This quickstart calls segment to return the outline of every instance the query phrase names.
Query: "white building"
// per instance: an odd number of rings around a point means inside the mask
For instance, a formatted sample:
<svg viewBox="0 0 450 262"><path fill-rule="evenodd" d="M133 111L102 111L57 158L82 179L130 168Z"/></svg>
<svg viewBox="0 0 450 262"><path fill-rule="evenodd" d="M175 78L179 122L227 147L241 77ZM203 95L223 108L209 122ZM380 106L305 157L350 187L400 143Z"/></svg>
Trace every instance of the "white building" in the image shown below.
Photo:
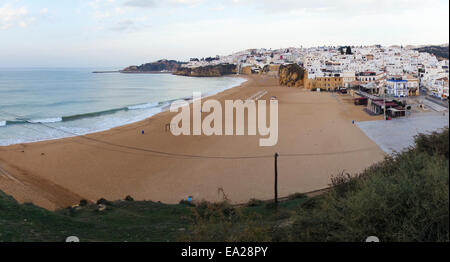
<svg viewBox="0 0 450 262"><path fill-rule="evenodd" d="M408 81L406 80L401 80L389 79L391 80L387 80L386 85L387 83L387 95L390 95L396 97L407 97L408 95Z"/></svg>
<svg viewBox="0 0 450 262"><path fill-rule="evenodd" d="M355 81L356 79L356 75L355 71L344 71L342 74L343 80L343 84L344 88L350 88L351 86L351 82Z"/></svg>

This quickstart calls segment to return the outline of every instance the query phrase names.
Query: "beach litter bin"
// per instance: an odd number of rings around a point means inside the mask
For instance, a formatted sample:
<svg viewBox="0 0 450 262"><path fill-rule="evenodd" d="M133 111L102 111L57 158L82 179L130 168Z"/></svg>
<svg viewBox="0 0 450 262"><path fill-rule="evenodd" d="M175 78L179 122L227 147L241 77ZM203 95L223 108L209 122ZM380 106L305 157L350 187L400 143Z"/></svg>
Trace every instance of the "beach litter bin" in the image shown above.
<svg viewBox="0 0 450 262"><path fill-rule="evenodd" d="M141 134L144 135L145 133L144 129L143 131L142 129Z"/></svg>

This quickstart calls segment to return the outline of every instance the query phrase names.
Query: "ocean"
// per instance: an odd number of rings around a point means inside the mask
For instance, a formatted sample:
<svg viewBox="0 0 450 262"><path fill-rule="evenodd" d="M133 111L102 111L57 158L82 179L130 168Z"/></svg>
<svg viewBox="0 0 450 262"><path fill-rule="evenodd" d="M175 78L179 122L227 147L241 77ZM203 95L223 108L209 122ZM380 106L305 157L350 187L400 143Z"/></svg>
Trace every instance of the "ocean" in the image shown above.
<svg viewBox="0 0 450 262"><path fill-rule="evenodd" d="M111 73L93 74L94 69L85 69L0 69L0 146L56 139L108 130L115 127L140 121L161 112L176 100L192 97L193 92L200 92L204 95L212 95L242 83L246 79L231 77L199 78L184 77L167 74L131 74Z"/></svg>

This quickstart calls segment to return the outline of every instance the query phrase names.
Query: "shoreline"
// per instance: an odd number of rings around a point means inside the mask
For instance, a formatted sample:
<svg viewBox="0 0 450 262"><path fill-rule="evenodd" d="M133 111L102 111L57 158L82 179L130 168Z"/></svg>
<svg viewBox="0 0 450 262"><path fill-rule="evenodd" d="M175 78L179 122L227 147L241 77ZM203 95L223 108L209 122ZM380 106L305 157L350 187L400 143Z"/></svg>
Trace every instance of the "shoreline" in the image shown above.
<svg viewBox="0 0 450 262"><path fill-rule="evenodd" d="M91 73L95 74L99 74L114 73L120 73L120 71L94 71Z"/></svg>
<svg viewBox="0 0 450 262"><path fill-rule="evenodd" d="M165 101L161 101L153 103L157 104L161 104L160 106L156 105L148 108L160 108L161 111L150 115L143 119L123 124L109 128L99 130L95 130L91 132L76 134L69 134L69 131L59 131L69 135L61 137L55 138L45 139L26 142L20 142L11 144L3 145L0 144L0 148L23 144L29 144L43 142L48 141L52 141L74 137L106 132L112 129L134 124L143 121L170 110L170 104L164 106ZM250 80L244 76L239 76L223 76L221 77L236 78L240 78L245 80L239 84L224 88L202 95L202 99L205 98L214 96L221 93L225 91L239 86ZM113 111L132 110L131 107L140 106L138 105L130 105L122 108L111 109L100 112L96 112L86 113L85 115L97 114L98 113ZM33 123L30 119L30 124L50 124L55 123L64 122L63 119L67 117L66 116L60 117L60 121L50 122L39 122ZM188 97L179 97L168 101L183 100L188 101L190 104L192 101L192 96ZM0 127L4 127L8 125L8 121L0 121ZM57 128L54 130L61 130L61 128Z"/></svg>
<svg viewBox="0 0 450 262"><path fill-rule="evenodd" d="M166 71L126 71L121 70L117 71L117 73L126 74L172 74L174 73L170 71L164 72Z"/></svg>
<svg viewBox="0 0 450 262"><path fill-rule="evenodd" d="M272 155L276 152L283 154L302 154L302 157L282 157L279 163L280 172L279 193L281 197L300 192L310 192L328 187L331 176L343 171L354 174L383 159L386 154L351 121L377 120L378 117L369 116L362 110L343 98L334 97L327 93L310 92L301 88L280 87L276 78L263 76L246 76L247 81L238 86L230 88L211 96L223 104L225 100L247 99L262 91L267 92L261 99L268 100L275 95L279 100L279 140L277 145L269 148L259 147L259 136L174 136L163 129L175 114L168 111L159 113L142 121L83 136L0 147L0 166L12 179L0 172L0 189L6 193L12 195L20 202L31 202L51 210L77 204L82 198L94 202L99 199L118 200L130 195L137 200L150 200L173 204L192 195L196 201L206 200L213 202L222 201L225 197L233 203L243 203L253 198L264 200L270 199L273 194L273 161L266 159L221 160L217 159L190 159L166 156L149 152L139 152L132 148L138 148L180 154L206 156L229 156ZM128 148L115 146L125 144ZM145 135L140 134L140 130L145 130Z"/></svg>

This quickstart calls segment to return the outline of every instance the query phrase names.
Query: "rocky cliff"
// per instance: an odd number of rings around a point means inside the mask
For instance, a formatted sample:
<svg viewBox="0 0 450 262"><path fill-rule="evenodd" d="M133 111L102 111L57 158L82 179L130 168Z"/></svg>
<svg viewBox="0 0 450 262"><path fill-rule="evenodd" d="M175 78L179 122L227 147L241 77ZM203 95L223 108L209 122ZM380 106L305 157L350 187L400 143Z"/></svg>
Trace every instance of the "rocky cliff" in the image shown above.
<svg viewBox="0 0 450 262"><path fill-rule="evenodd" d="M165 60L160 60L152 63L148 63L138 66L131 66L124 69L119 72L126 73L138 73L157 72L166 71L170 72L174 72L178 70L181 66L185 64L185 63L173 60L167 60L163 59Z"/></svg>
<svg viewBox="0 0 450 262"><path fill-rule="evenodd" d="M305 70L297 64L290 64L288 65L281 65L279 69L279 81L280 85L285 85L291 87L298 87L302 85L303 85L305 74Z"/></svg>
<svg viewBox="0 0 450 262"><path fill-rule="evenodd" d="M187 76L198 77L217 77L225 75L236 74L237 66L232 64L219 64L221 65L207 66L203 67L191 68L181 67L177 70L172 73L175 75Z"/></svg>

